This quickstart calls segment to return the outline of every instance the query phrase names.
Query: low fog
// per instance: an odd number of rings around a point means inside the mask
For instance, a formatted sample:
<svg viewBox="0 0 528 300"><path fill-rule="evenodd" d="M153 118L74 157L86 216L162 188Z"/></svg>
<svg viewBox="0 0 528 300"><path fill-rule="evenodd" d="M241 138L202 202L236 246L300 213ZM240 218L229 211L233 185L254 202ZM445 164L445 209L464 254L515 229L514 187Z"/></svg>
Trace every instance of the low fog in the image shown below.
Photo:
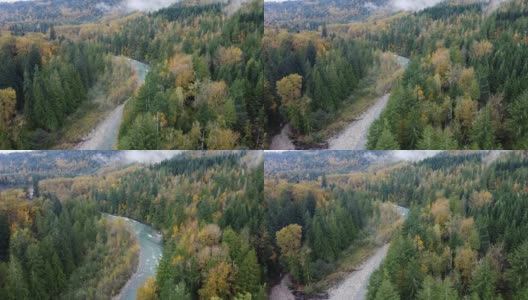
<svg viewBox="0 0 528 300"><path fill-rule="evenodd" d="M423 9L428 7L433 6L443 1L444 0L393 0L392 3L393 7L398 10L410 10L414 11Z"/></svg>
<svg viewBox="0 0 528 300"><path fill-rule="evenodd" d="M418 150L408 151L398 150L396 151L392 151L393 156L397 159L407 161L419 161L436 155L444 151L436 150Z"/></svg>
<svg viewBox="0 0 528 300"><path fill-rule="evenodd" d="M155 150L149 151L142 151L131 150L127 151L122 151L123 156L128 162L151 163L157 163L167 159L169 159L177 155L182 153L182 151Z"/></svg>
<svg viewBox="0 0 528 300"><path fill-rule="evenodd" d="M124 0L118 5L114 6L110 6L102 2L97 5L98 9L104 12L117 12L124 11L128 12L135 11L141 11L146 12L155 11L165 7L167 7L180 1L181 0L151 0L147 1L143 0Z"/></svg>
<svg viewBox="0 0 528 300"><path fill-rule="evenodd" d="M183 1L181 0L124 0L118 5L113 7L103 3L99 3L97 7L102 11L108 12L117 11L124 11L129 12L136 11L149 12L156 11L163 8L168 7L174 4ZM227 4L224 9L226 14L230 15L237 11L243 3L250 0L200 0L199 3L201 4L205 4L222 3Z"/></svg>
<svg viewBox="0 0 528 300"><path fill-rule="evenodd" d="M158 10L162 8L167 7L171 5L180 1L181 0L151 0L147 1L143 0L126 0L125 3L126 9L129 11L153 11Z"/></svg>

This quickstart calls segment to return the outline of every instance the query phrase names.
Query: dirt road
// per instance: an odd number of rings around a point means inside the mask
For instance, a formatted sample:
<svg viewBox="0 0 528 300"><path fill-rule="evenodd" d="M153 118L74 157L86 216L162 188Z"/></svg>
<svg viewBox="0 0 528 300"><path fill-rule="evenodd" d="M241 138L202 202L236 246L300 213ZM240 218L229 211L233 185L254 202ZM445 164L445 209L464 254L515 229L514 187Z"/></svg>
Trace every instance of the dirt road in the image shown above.
<svg viewBox="0 0 528 300"><path fill-rule="evenodd" d="M360 300L366 298L368 283L371 275L380 265L387 254L390 244L389 242L376 251L375 253L362 263L358 270L350 274L345 281L329 291L330 295L329 300L344 300L355 299Z"/></svg>
<svg viewBox="0 0 528 300"><path fill-rule="evenodd" d="M295 300L293 293L289 290L288 286L290 285L290 281L291 281L290 275L287 275L282 278L280 284L275 285L271 290L269 299L272 300Z"/></svg>
<svg viewBox="0 0 528 300"><path fill-rule="evenodd" d="M283 128L279 134L273 137L272 142L270 146L270 150L295 150L295 146L291 140L289 136L289 135L291 131L291 127L288 123L287 125L283 127Z"/></svg>
<svg viewBox="0 0 528 300"><path fill-rule="evenodd" d="M112 110L105 118L102 122L97 125L85 140L79 143L75 148L77 150L112 150L116 144L120 125L122 120L125 102ZM131 67L138 73L138 82L141 86L144 82L149 68L146 64L131 59L127 59Z"/></svg>
<svg viewBox="0 0 528 300"><path fill-rule="evenodd" d="M390 94L387 94L377 100L377 102L373 105L359 117L357 121L351 123L340 133L329 140L329 150L362 150L366 149L367 140L369 129L373 122L378 119L386 105L387 105Z"/></svg>

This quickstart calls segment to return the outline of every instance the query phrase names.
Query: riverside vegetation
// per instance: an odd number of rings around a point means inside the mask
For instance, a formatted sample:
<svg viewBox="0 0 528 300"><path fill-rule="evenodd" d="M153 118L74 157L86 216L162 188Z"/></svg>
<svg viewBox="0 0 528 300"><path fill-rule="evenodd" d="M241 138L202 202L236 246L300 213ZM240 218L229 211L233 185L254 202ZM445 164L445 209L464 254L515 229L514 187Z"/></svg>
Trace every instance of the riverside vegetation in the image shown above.
<svg viewBox="0 0 528 300"><path fill-rule="evenodd" d="M265 67L267 96L265 103L268 120L268 132L275 133L287 122L294 128L293 136L301 148L325 147L324 143L329 137L329 128L334 128L343 114L353 115L365 110L363 89L376 84L369 78L367 70L376 70L377 51L394 53L411 59L403 76L390 76L391 72L377 71L380 76L390 77L393 83L388 103L380 118L370 126L366 148L379 150L402 149L525 149L528 131L524 114L527 101L526 80L527 56L526 15L527 7L525 1L511 0L498 5L493 1L443 1L433 6L414 12L384 12L370 18L349 23L331 18L328 25L319 14L309 15L315 19L289 21L280 18L278 7L286 8L300 4L269 3L269 10L276 12L266 24L265 39L266 63ZM362 3L349 2L359 10ZM345 5L335 1L336 5L347 11Z"/></svg>
<svg viewBox="0 0 528 300"><path fill-rule="evenodd" d="M401 228L393 228L392 241L387 256L379 269L373 273L368 284L367 299L464 299L468 297L476 299L523 299L527 294L527 271L521 262L527 260L526 215L526 180L528 165L526 152L445 152L417 162L406 162L388 152L339 151L309 152L266 153L266 169L265 196L272 215L280 216L275 230L282 269L293 276L295 289L310 293L327 289L335 269L353 269L346 265L346 257L353 257L367 237L377 239L376 231L369 230L368 220L377 214L376 201L392 202L410 209L408 216ZM407 152L410 156L417 157L420 153ZM296 164L301 157L304 164Z"/></svg>
<svg viewBox="0 0 528 300"><path fill-rule="evenodd" d="M136 12L119 12L118 7L108 12L94 2L72 1L66 5L79 13L75 17L45 1L37 0L43 7L38 13L21 3L7 3L0 6L0 19L5 21L0 40L0 105L2 112L0 119L0 147L6 149L28 149L71 148L85 137L112 108L131 98L126 106L117 144L117 148L134 149L258 149L263 147L264 135L264 112L262 103L264 82L262 75L261 41L263 28L263 6L259 0L210 4L191 1L184 1L150 13ZM151 68L144 85L137 93L131 70L118 65L114 56L126 56L149 64ZM106 1L104 5L113 7L121 1Z"/></svg>

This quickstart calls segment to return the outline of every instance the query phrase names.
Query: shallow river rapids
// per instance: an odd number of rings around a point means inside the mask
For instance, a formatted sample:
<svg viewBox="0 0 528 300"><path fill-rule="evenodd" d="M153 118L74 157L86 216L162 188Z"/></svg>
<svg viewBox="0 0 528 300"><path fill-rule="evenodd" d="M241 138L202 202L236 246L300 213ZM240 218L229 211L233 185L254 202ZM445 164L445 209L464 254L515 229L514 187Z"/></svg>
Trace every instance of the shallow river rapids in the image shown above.
<svg viewBox="0 0 528 300"><path fill-rule="evenodd" d="M140 250L140 254L138 267L135 273L131 277L118 295L113 298L115 300L135 300L136 298L137 291L145 282L150 277L155 276L158 268L159 262L162 256L163 248L162 241L162 237L160 233L147 225L128 218L110 215L107 216L110 218L118 218L123 220L129 224L132 228L137 237Z"/></svg>

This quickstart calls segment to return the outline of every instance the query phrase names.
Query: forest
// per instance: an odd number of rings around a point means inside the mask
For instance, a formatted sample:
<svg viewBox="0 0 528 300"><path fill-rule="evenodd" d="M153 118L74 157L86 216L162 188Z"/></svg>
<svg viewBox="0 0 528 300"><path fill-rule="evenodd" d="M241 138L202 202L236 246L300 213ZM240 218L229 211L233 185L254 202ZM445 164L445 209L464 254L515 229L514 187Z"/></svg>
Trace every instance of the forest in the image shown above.
<svg viewBox="0 0 528 300"><path fill-rule="evenodd" d="M7 11L14 6L21 6L13 20L6 16L0 41L0 109L0 149L26 149L73 148L116 106L127 102L116 148L128 149L261 149L264 143L265 111L262 103L264 84L262 73L261 41L263 32L263 4L258 0L252 0L237 7L230 2L222 4L205 4L186 1L150 13L105 14L99 6L104 4L91 1L82 5L76 1L69 4L78 14L66 15L66 9L56 15L57 8L50 3L50 10L42 9L33 19L21 20L20 9L35 10L22 3L1 5L0 11ZM150 71L142 88L137 91L132 71L115 58L123 56L150 64ZM103 5L114 5L115 0Z"/></svg>
<svg viewBox="0 0 528 300"><path fill-rule="evenodd" d="M286 28L291 31L312 30L317 30L318 27L324 24L344 23L348 23L354 20L363 20L367 18L372 14L378 14L380 10L386 9L391 2L388 0L374 0L370 1L352 0L320 0L307 2L302 1L266 2L264 7L265 11L265 27L270 28L277 27Z"/></svg>
<svg viewBox="0 0 528 300"><path fill-rule="evenodd" d="M331 171L316 178L299 179L294 176L284 179L266 172L265 195L271 214L275 205L282 208L279 215L289 214L287 223L278 223L277 242L280 246L284 236L297 236L296 242L280 248L282 256L291 254L290 259L282 258L280 266L294 277L293 289L309 294L314 292L319 282L327 282L326 277L346 262L342 257L355 255L346 248L361 249L362 239L372 234L368 227L369 220L377 215L376 202L393 203L410 209L408 216L401 226L393 232L388 253L380 267L371 275L368 286L367 299L524 299L528 294L527 270L524 263L528 258L526 228L526 178L528 170L528 157L525 152L445 152L417 161L402 161L365 171L335 174ZM347 220L338 221L341 209L346 211ZM326 161L330 162L340 154L326 154ZM272 158L266 155L266 160L276 160L280 154L273 154ZM292 245L296 245L297 253L291 253ZM315 214L310 213L310 208L315 206ZM371 164L374 168L378 164L374 159ZM347 222L356 226L347 229ZM298 157L305 155L302 151Z"/></svg>
<svg viewBox="0 0 528 300"><path fill-rule="evenodd" d="M527 161L526 152L511 153L491 163L480 156L470 155L455 165L449 156L442 156L416 164L411 168L403 168L392 174L388 180L381 180L373 192L383 199L403 199L400 203L411 207L411 214L392 244L386 259L379 270L374 273L370 281L367 299L462 299L467 296L473 299L524 299L528 294L525 268L522 263L528 256L526 234L526 183ZM425 185L421 183L417 186L410 183L436 169L437 176Z"/></svg>
<svg viewBox="0 0 528 300"><path fill-rule="evenodd" d="M2 37L0 44L0 59L2 63L0 67L0 105L2 113L0 120L0 148L5 149L46 149L49 145L51 136L55 133L65 124L67 117L73 113L87 98L88 91L105 71L106 58L100 46L83 43L76 43L65 41L58 44L44 40L40 37Z"/></svg>
<svg viewBox="0 0 528 300"><path fill-rule="evenodd" d="M289 123L297 133L299 142L307 144L316 144L321 141L320 130L325 128L343 107L343 103L348 99L351 93L357 89L361 79L365 77L367 70L374 64L374 55L366 42L347 39L328 33L326 27L322 27L321 32L304 32L296 34L290 33L283 30L266 30L263 45L263 50L266 54L264 71L265 75L266 96L264 100L268 119L268 131L272 133L278 131L283 123Z"/></svg>
<svg viewBox="0 0 528 300"><path fill-rule="evenodd" d="M368 87L377 88L379 84L369 79L372 73L387 77L387 70L380 66L378 53L392 53L409 58L410 62L401 76L394 76L389 86L390 96L381 116L369 127L367 149L378 150L404 149L435 150L466 149L525 149L528 137L527 121L523 113L526 109L527 53L526 17L528 9L525 1L509 0L497 7L485 1L446 1L418 11L398 11L385 15L377 15L365 20L321 22L314 26L295 28L295 21L276 19L272 13L270 24L266 23L265 40L266 108L270 138L288 123L294 129L290 135L298 149L327 148L325 142L336 133L340 122L353 123L355 119L340 117L362 107L362 91ZM276 7L302 5L303 1L269 4L269 9ZM345 12L347 5L338 3L335 6ZM299 12L292 7L283 14ZM374 99L382 95L372 95L370 102L373 107ZM303 24L311 23L308 17Z"/></svg>
<svg viewBox="0 0 528 300"><path fill-rule="evenodd" d="M30 177L41 176L36 184L32 181L2 183L0 198L0 278L4 279L0 291L8 299L56 298L79 299L116 295L130 273L119 261L134 262L134 246L126 226L107 222L101 212L130 218L154 227L163 235L163 252L156 275L138 289L138 299L167 299L175 295L180 299L266 299L286 276L292 277L291 288L299 295L323 295L348 275L358 270L356 266L386 244L388 251L381 266L369 277L367 299L447 299L496 299L523 299L526 295L526 270L521 262L527 261L526 213L528 155L521 151L396 152L392 151L320 151L269 153L254 151L217 152L211 151L192 151L180 153L169 159L148 163L123 159L122 155L101 159L105 152L84 153L84 158L75 151L34 155L30 152L9 155L26 156L28 163L11 166L8 174ZM96 160L87 171L76 170L74 166L84 161ZM61 167L68 176L50 176L45 170ZM408 211L403 219L395 215L394 206ZM42 168L29 168L41 159ZM98 264L108 265L110 260L112 268L97 268ZM50 160L60 162L57 166L44 164Z"/></svg>
<svg viewBox="0 0 528 300"><path fill-rule="evenodd" d="M525 111L528 97L526 89L528 61L526 25L528 7L524 1L510 1L495 11L489 13L481 3L458 6L443 4L397 19L386 28L370 34L368 38L376 43L381 49L398 53L412 58L410 65L399 82L393 86L389 103L381 118L370 128L368 149L526 149L527 133Z"/></svg>
<svg viewBox="0 0 528 300"><path fill-rule="evenodd" d="M117 293L133 272L137 264L138 246L133 234L122 224L109 221L101 216L95 202L71 200L61 201L51 195L35 195L19 190L0 191L0 298L8 299L109 299Z"/></svg>
<svg viewBox="0 0 528 300"><path fill-rule="evenodd" d="M31 152L7 155L25 156L27 160L42 162L41 170L20 166L11 168L11 173L31 177L48 169L46 161L64 162L64 169L71 170L67 162L84 163L94 160L102 162L101 156L108 156L96 171L72 170L69 177L42 176L38 182L38 196L30 183L26 183L26 189L7 189L0 199L0 216L6 215L8 223L2 223L1 232L11 237L2 248L4 255L1 266L7 268L21 261L11 259L18 244L13 237L19 235L15 229L26 230L34 242L76 236L76 246L86 245L74 255L76 265L63 272L66 284L55 291L47 291L43 299L92 299L99 296L105 300L116 294L128 277L110 268L99 268L97 264L106 264L110 261L133 268L137 253L122 249L134 249L126 240L125 231L117 235L118 226L107 227L101 212L127 217L151 225L163 234L164 251L157 274L138 291L138 299L210 299L216 297L224 299L265 299L267 273L262 262L269 258L264 242L263 214L259 217L263 196L263 167L262 152L186 152L159 163L145 164L123 159L127 153L113 154L102 152L84 151L84 158L75 151L57 152L53 151L43 155L35 155L29 159ZM21 298L16 295L9 299L32 299L31 269L23 269L18 276L28 281L29 298ZM6 296L14 292L14 281L7 281ZM68 232L50 230L66 220L64 225ZM118 240L104 240L104 228L113 233L108 235ZM62 248L56 248L58 259L66 257ZM48 218L40 219L35 211L41 211ZM103 271L96 274L96 269L115 274L109 278ZM143 152L137 155L148 157L151 153ZM41 274L52 274L50 270L44 269ZM26 256L16 258L26 262ZM0 277L12 273L0 272ZM35 224L42 224L42 230ZM47 251L40 256L47 257ZM125 259L132 263L122 263Z"/></svg>
<svg viewBox="0 0 528 300"><path fill-rule="evenodd" d="M256 149L262 148L265 138L264 128L265 116L262 102L264 86L261 42L263 30L263 9L260 1L250 1L226 19L222 4L213 4L201 7L178 5L161 10L148 17L130 20L126 29L113 36L111 41L107 41L111 51L128 55L138 60L156 62L147 76L145 84L127 106L119 135L118 147L122 149ZM160 31L158 27L167 28Z"/></svg>

